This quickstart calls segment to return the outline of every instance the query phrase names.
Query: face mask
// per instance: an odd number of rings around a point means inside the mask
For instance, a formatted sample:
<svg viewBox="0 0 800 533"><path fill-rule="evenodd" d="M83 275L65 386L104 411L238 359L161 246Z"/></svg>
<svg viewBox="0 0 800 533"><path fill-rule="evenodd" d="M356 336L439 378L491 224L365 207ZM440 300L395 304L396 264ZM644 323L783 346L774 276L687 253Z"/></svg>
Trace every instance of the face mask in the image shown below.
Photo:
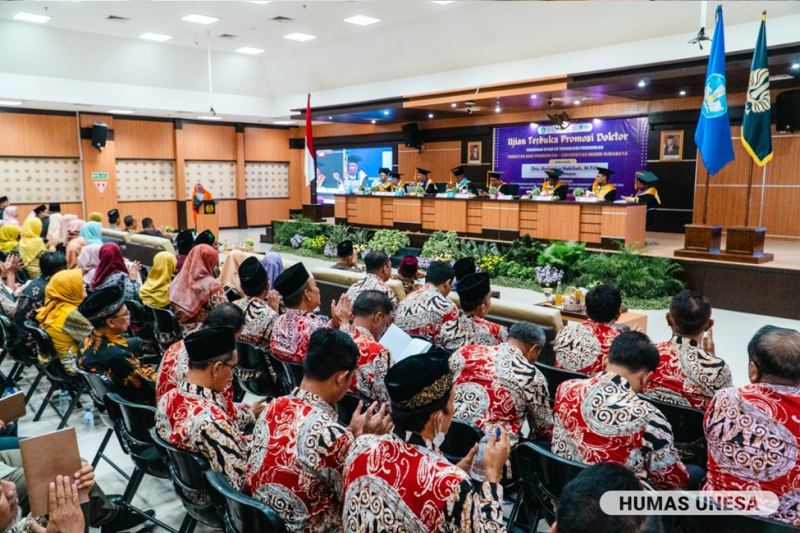
<svg viewBox="0 0 800 533"><path fill-rule="evenodd" d="M445 433L441 432L441 427L438 421L437 422L435 426L436 428L436 432L435 436L433 440L433 444L438 447L444 442L445 438Z"/></svg>

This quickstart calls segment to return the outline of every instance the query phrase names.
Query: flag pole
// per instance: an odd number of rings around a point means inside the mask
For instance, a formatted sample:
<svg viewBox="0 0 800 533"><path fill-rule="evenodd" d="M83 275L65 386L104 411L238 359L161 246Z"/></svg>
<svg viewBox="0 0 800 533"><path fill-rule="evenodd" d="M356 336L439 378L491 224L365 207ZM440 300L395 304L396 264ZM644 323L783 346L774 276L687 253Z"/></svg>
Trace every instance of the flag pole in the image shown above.
<svg viewBox="0 0 800 533"><path fill-rule="evenodd" d="M752 184L753 168L754 162L751 156L750 161L747 186L746 204L745 209L745 227L750 227L750 212L751 194Z"/></svg>
<svg viewBox="0 0 800 533"><path fill-rule="evenodd" d="M706 191L704 207L703 214L703 219L702 224L706 226L707 220L707 214L709 198L710 188L709 181L710 183L710 174L707 169L706 174L706 185L705 187Z"/></svg>

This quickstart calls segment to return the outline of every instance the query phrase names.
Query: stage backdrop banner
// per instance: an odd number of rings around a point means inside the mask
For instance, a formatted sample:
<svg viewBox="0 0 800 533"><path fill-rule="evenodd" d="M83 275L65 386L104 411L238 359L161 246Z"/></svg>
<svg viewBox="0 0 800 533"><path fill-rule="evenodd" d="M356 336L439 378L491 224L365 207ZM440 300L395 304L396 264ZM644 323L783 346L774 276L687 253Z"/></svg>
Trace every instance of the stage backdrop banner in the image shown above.
<svg viewBox="0 0 800 533"><path fill-rule="evenodd" d="M557 168L565 172L560 180L568 185L571 193L577 187L590 191L599 167L609 168L615 172L609 181L618 189L617 199L624 195L633 195L634 189L635 171L646 170L647 136L648 121L646 117L632 118L570 123L565 129L558 129L553 125L506 127L494 129L494 170L503 172L502 181L521 185L519 194L524 194L534 187L541 188L546 179L545 168Z"/></svg>

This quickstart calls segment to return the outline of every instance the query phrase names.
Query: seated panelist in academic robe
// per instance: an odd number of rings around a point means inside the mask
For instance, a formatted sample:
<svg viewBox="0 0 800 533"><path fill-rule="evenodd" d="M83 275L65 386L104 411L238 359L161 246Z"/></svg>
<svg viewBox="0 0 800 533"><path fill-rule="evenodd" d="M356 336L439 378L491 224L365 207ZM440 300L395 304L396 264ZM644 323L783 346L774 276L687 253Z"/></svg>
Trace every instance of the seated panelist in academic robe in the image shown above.
<svg viewBox="0 0 800 533"><path fill-rule="evenodd" d="M425 195L434 195L438 193L438 189L436 185L428 176L430 173L430 171L417 167L416 172L417 185L423 187Z"/></svg>
<svg viewBox="0 0 800 533"><path fill-rule="evenodd" d="M451 188L454 186L458 186L461 190L461 192L472 192L471 182L466 177L465 173L466 165L460 165L450 170L453 176L452 184L447 186Z"/></svg>
<svg viewBox="0 0 800 533"><path fill-rule="evenodd" d="M552 196L555 201L555 199L562 200L566 200L568 189L567 185L561 182L560 181L560 177L564 172L560 169L546 169L545 172L548 179L543 185L541 193L542 196Z"/></svg>
<svg viewBox="0 0 800 533"><path fill-rule="evenodd" d="M598 168L596 179L592 186L592 192L599 201L606 202L614 202L616 199L616 189L609 181L610 175L616 172L606 168Z"/></svg>
<svg viewBox="0 0 800 533"><path fill-rule="evenodd" d="M391 182L390 177L392 173L390 169L385 167L378 168L379 176L379 181L377 184L378 192L391 192Z"/></svg>
<svg viewBox="0 0 800 533"><path fill-rule="evenodd" d="M654 211L661 202L656 189L653 184L658 181L658 177L651 172L647 171L638 171L635 173L636 179L636 193L631 197L623 197L628 201L634 201L638 203L643 203L647 205L647 212Z"/></svg>
<svg viewBox="0 0 800 533"><path fill-rule="evenodd" d="M391 182L388 188L388 192L392 192L403 191L407 183L401 179L402 173L392 173L390 178Z"/></svg>
<svg viewBox="0 0 800 533"><path fill-rule="evenodd" d="M499 194L508 195L508 185L501 180L501 176L503 172L488 171L487 174L488 182L488 186L479 191L479 195L482 197L488 197L489 195L488 189L491 187L496 187Z"/></svg>

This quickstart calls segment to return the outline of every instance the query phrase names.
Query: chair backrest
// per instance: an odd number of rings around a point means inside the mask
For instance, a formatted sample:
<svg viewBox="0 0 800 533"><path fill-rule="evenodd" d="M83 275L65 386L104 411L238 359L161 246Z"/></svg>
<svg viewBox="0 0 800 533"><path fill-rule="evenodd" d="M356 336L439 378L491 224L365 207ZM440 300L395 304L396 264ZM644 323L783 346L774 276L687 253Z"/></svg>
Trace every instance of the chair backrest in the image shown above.
<svg viewBox="0 0 800 533"><path fill-rule="evenodd" d="M231 487L223 473L210 470L205 473L211 499L220 512L223 523L225 533L249 533L253 532L266 533L286 533L286 528L283 522L272 508L260 501L245 495Z"/></svg>
<svg viewBox="0 0 800 533"><path fill-rule="evenodd" d="M653 398L641 393L640 398L654 405L664 416L671 425L675 443L691 443L705 439L704 424L704 411L689 407L676 405L653 399Z"/></svg>
<svg viewBox="0 0 800 533"><path fill-rule="evenodd" d="M18 343L18 337L16 329L14 325L9 318L4 315L0 314L0 347L6 350L10 350Z"/></svg>
<svg viewBox="0 0 800 533"><path fill-rule="evenodd" d="M155 415L156 411L153 407L130 402L113 392L109 392L105 398L105 403L113 418L117 413L124 439L135 448L142 449L152 446L153 442L149 430L155 427Z"/></svg>
<svg viewBox="0 0 800 533"><path fill-rule="evenodd" d="M484 436L484 432L477 426L473 423L465 420L453 419L440 449L447 459L454 464L458 462L469 453L473 446Z"/></svg>
<svg viewBox="0 0 800 533"><path fill-rule="evenodd" d="M345 425L349 425L353 415L358 405L361 404L363 408L369 407L370 404L358 396L348 392L335 406L340 421Z"/></svg>
<svg viewBox="0 0 800 533"><path fill-rule="evenodd" d="M182 339L183 335L177 318L170 309L162 308L162 309L151 306L145 306L152 313L153 319L153 324L156 340L160 346L167 347Z"/></svg>
<svg viewBox="0 0 800 533"><path fill-rule="evenodd" d="M534 364L538 370L542 372L548 384L551 403L555 400L557 389L560 384L566 381L577 379L588 379L590 376L580 373L557 368L537 362Z"/></svg>
<svg viewBox="0 0 800 533"><path fill-rule="evenodd" d="M35 342L40 355L44 356L51 360L58 360L59 356L49 336L33 321L25 321L25 329L31 334Z"/></svg>
<svg viewBox="0 0 800 533"><path fill-rule="evenodd" d="M115 391L113 381L103 374L87 372L81 369L77 369L78 374L83 378L87 385L88 390L96 407L103 413L106 409L105 404L107 393Z"/></svg>
<svg viewBox="0 0 800 533"><path fill-rule="evenodd" d="M282 395L288 394L297 386L294 374L293 372L286 362L278 358L271 352L268 354L271 365L277 376L277 385Z"/></svg>
<svg viewBox="0 0 800 533"><path fill-rule="evenodd" d="M513 196L517 196L519 191L519 184L508 184L508 194Z"/></svg>
<svg viewBox="0 0 800 533"><path fill-rule="evenodd" d="M241 387L246 391L259 396L280 396L283 392L273 380L266 354L263 349L251 343L237 341L236 345L238 356L236 378Z"/></svg>
<svg viewBox="0 0 800 533"><path fill-rule="evenodd" d="M549 497L556 499L560 497L564 487L582 471L589 466L585 464L565 459L538 445L530 442L521 442L514 451L516 468L523 481L538 483L547 491Z"/></svg>

